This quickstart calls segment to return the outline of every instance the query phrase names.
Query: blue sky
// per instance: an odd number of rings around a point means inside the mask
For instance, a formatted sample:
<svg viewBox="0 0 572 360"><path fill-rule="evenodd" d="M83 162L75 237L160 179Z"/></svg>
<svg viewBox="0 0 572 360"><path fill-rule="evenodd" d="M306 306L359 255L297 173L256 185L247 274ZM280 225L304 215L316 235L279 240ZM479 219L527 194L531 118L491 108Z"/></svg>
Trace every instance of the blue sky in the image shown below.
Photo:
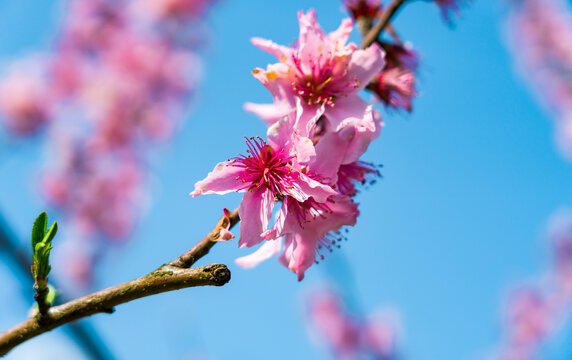
<svg viewBox="0 0 572 360"><path fill-rule="evenodd" d="M513 70L511 58L504 45L502 31L503 10L499 1L474 1L452 28L444 25L435 6L415 1L398 16L397 31L421 52L420 97L415 101L413 114L384 113L385 128L364 159L383 164L383 179L362 193L358 225L350 231L347 242L322 263L310 269L303 283L273 259L252 270L241 270L232 261L246 253L233 243L218 244L201 263L219 262L229 264L233 280L222 288L196 288L153 297L122 306L112 315L99 315L90 320L119 359L181 359L194 353L212 359L255 359L328 358L328 353L310 342L304 321L303 296L332 278L337 280L366 314L386 305L399 312L403 327L402 345L404 358L421 360L478 359L489 353L500 340L500 308L508 287L541 274L548 261L544 233L547 218L560 207L572 205L572 167L555 150L550 117L538 105ZM128 246L112 250L96 271L100 288L141 276L186 250L212 227L224 207L233 208L239 204L239 195L188 197L196 181L202 179L216 163L244 150L243 136L263 135L266 129L261 121L241 109L244 102L270 102L270 94L249 74L253 68L275 61L248 42L253 35L268 38L282 44L291 44L298 34L296 11L314 8L325 31L334 30L345 15L337 1L220 1L210 16L209 46L205 53L205 78L185 126L171 145L158 150L152 188L153 203ZM42 148L33 141L18 144L2 136L0 147L0 209L19 236L26 241L34 218L44 207L33 185ZM57 5L33 0L5 0L0 5L0 58L2 62L46 47L57 23ZM0 253L0 328L6 328L24 319L33 298L23 300L21 287L4 255ZM14 351L7 359L20 359L48 343L65 353L74 347L59 331L45 335ZM555 344L549 350L553 360L572 357L572 347ZM67 358L79 358L77 351Z"/></svg>

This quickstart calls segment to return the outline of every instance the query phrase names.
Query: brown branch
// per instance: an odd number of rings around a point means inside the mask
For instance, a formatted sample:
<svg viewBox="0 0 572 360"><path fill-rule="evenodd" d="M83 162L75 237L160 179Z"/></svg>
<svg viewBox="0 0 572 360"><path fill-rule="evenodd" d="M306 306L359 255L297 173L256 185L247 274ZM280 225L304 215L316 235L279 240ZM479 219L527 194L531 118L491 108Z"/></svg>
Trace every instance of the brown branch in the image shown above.
<svg viewBox="0 0 572 360"><path fill-rule="evenodd" d="M373 18L369 16L360 16L359 18L358 16L356 23L362 37L364 37L372 27Z"/></svg>
<svg viewBox="0 0 572 360"><path fill-rule="evenodd" d="M364 36L361 44L361 48L364 49L368 47L376 41L381 33L384 29L390 22L393 17L397 12L402 5L409 0L393 0L387 7L384 11L380 12L376 19L375 23L368 32Z"/></svg>
<svg viewBox="0 0 572 360"><path fill-rule="evenodd" d="M189 268L199 259L207 254L211 248L215 245L220 235L220 230L226 227L232 228L240 219L238 213L238 209L235 209L229 216L223 215L220 219L218 223L209 234L208 234L199 242L189 250L174 260L167 264L170 265L182 268Z"/></svg>
<svg viewBox="0 0 572 360"><path fill-rule="evenodd" d="M153 272L137 279L112 287L49 309L47 315L43 317L33 317L0 335L0 356L4 355L16 346L36 336L72 321L99 313L112 313L115 306L141 298L165 292L198 286L222 286L230 280L230 272L225 265L217 264L211 264L200 268L184 269L169 265L164 265Z"/></svg>
<svg viewBox="0 0 572 360"><path fill-rule="evenodd" d="M222 216L217 225L200 241L193 247L175 260L146 275L136 279L86 296L49 309L46 315L33 317L0 335L0 356L4 355L16 346L36 336L73 321L99 313L112 313L115 306L141 298L165 292L198 286L222 286L230 280L230 272L226 266L221 264L214 264L196 268L190 268L194 263L209 252L219 238L221 229L233 227L239 220L238 208L228 215Z"/></svg>

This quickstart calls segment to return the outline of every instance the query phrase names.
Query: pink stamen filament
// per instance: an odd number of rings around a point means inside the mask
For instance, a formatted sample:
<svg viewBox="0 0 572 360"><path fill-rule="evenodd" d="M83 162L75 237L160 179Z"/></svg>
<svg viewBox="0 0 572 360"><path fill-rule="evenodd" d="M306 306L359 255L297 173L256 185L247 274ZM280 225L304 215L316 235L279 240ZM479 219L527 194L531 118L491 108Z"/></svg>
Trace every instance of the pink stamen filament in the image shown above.
<svg viewBox="0 0 572 360"><path fill-rule="evenodd" d="M351 80L346 78L347 72L347 67L342 71L335 74L333 70L340 64L335 63L344 60L336 59L330 54L326 58L321 53L316 60L310 59L310 74L306 73L302 68L300 59L297 54L292 54L291 60L294 65L295 73L295 79L292 83L293 90L305 100L310 105L325 104L331 107L335 105L334 100L338 97L350 92L359 85L359 81L356 79Z"/></svg>
<svg viewBox="0 0 572 360"><path fill-rule="evenodd" d="M318 260L315 260L315 263L318 264L319 260L324 260L325 258L321 251L326 248L331 254L335 248L341 248L340 244L342 240L348 240L339 230L336 231L332 231L323 235L323 236L318 239L317 245L315 249L315 255Z"/></svg>
<svg viewBox="0 0 572 360"><path fill-rule="evenodd" d="M241 154L229 160L232 166L244 169L236 179L243 181L244 185L236 191L247 189L250 190L263 186L268 188L276 199L282 198L285 192L294 186L294 174L292 173L291 160L294 158L284 149L276 151L269 146L263 139L251 137L246 139L249 157Z"/></svg>

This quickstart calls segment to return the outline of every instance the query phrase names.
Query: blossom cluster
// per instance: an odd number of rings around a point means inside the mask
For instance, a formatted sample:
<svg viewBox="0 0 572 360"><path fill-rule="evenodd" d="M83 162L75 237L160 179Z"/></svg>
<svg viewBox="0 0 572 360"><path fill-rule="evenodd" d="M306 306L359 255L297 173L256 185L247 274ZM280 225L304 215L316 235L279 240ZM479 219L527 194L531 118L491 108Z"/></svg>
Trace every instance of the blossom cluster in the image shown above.
<svg viewBox="0 0 572 360"><path fill-rule="evenodd" d="M551 253L550 270L543 278L541 282L523 286L515 290L510 296L506 305L505 318L505 335L503 343L495 359L525 360L538 358L541 347L556 331L566 323L572 306L572 213L569 209L555 214L550 221L548 233Z"/></svg>
<svg viewBox="0 0 572 360"><path fill-rule="evenodd" d="M150 144L167 141L177 128L200 76L200 63L197 53L203 42L204 28L202 19L213 0L73 0L68 3L61 30L50 53L17 62L10 67L0 83L0 109L7 128L17 135L26 136L42 133L47 134L48 163L42 176L42 191L50 203L63 211L72 220L85 243L73 243L73 258L80 277L89 269L90 257L97 256L99 239L117 242L127 239L145 202L148 177L148 159Z"/></svg>
<svg viewBox="0 0 572 360"><path fill-rule="evenodd" d="M561 151L568 159L572 159L572 11L568 3L562 0L525 0L510 2L512 9L507 26L512 53L522 76L529 84L538 97L555 115L555 132L556 140Z"/></svg>
<svg viewBox="0 0 572 360"><path fill-rule="evenodd" d="M419 56L409 43L404 43L394 31L391 30L392 40L378 39L377 43L385 52L385 64L380 72L376 74L374 78L367 88L386 106L395 109L403 109L409 112L412 112L412 99L417 96L416 85L416 73L419 62ZM380 1L374 0L345 0L344 5L353 18L362 27L362 32L368 30L369 26L377 15L384 11Z"/></svg>
<svg viewBox="0 0 572 360"><path fill-rule="evenodd" d="M419 55L408 42L403 42L391 26L388 31L392 39L381 38L376 41L386 53L386 64L367 87L385 106L394 109L402 109L412 112L412 99L418 95L416 88L416 75L419 63ZM383 15L386 6L379 0L344 0L343 4L353 18L360 26L363 33L368 31L376 17ZM432 2L437 5L443 18L447 23L451 24L453 15L459 15L461 6L466 1L454 0L433 0Z"/></svg>
<svg viewBox="0 0 572 360"><path fill-rule="evenodd" d="M250 267L280 252L279 261L302 279L306 270L327 251L337 246L342 236L341 228L355 224L359 212L354 197L357 192L356 183L361 183L378 174L377 166L359 160L372 141L378 137L382 126L380 113L357 95L384 67L384 53L376 43L363 50L348 41L353 25L352 19L344 19L337 30L327 34L319 27L314 10L299 13L300 36L296 45L292 47L281 46L268 40L257 38L252 39L253 44L275 56L279 62L254 70L253 75L272 93L274 101L270 104L246 104L246 109L260 116L269 126L266 140L259 137L247 138L247 153L217 164L205 179L196 183L192 196L212 193L223 194L233 191L246 192L238 210L241 217L239 247L252 247L265 242L255 253L236 260L240 266ZM281 203L273 224L271 218L277 203ZM285 246L281 252L283 237Z"/></svg>
<svg viewBox="0 0 572 360"><path fill-rule="evenodd" d="M308 316L308 321L311 328L316 334L318 339L327 344L336 359L368 359L391 360L398 358L398 339L399 325L394 316L386 311L375 313L371 316L364 318L350 312L339 294L333 291L323 291L315 294L309 299Z"/></svg>
<svg viewBox="0 0 572 360"><path fill-rule="evenodd" d="M276 57L278 62L263 68L255 68L252 75L272 93L272 104L245 103L245 109L257 115L268 125L267 138L253 137L247 139L247 153L217 164L205 179L196 183L192 196L213 193L246 192L238 210L241 219L239 247L251 247L264 243L254 254L237 259L237 263L244 267L251 267L279 253L279 261L302 280L307 269L318 260L323 259L325 251L331 251L343 237L342 227L355 225L359 212L355 197L358 183L366 183L379 174L376 165L360 160L372 141L379 136L383 124L380 113L360 97L359 92L366 88L389 108L412 110L412 98L417 95L415 88L415 75L418 65L418 56L408 43L403 43L391 27L391 40L379 39L363 49L348 41L356 19L363 34L367 31L384 8L379 1L343 1L353 18L344 19L338 29L327 34L319 27L314 10L298 13L300 35L292 47L277 44L267 39L252 38L254 45ZM456 10L458 1L436 1L443 11ZM279 207L273 222L271 222L275 207Z"/></svg>

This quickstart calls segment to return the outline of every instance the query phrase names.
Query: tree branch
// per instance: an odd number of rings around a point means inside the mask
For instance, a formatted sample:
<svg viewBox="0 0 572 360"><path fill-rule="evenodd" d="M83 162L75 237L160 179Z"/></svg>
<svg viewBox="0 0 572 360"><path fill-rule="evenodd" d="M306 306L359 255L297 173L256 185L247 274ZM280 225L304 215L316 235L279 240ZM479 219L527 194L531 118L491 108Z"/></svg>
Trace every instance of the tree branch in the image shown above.
<svg viewBox="0 0 572 360"><path fill-rule="evenodd" d="M219 238L221 229L233 227L239 220L238 208L228 215L222 216L217 225L200 241L193 247L175 260L146 275L136 279L83 297L49 309L45 316L38 316L31 318L0 335L0 356L4 355L16 346L36 336L73 321L99 313L112 313L115 306L141 298L165 292L198 286L222 286L230 280L230 272L226 266L221 264L213 264L197 268L190 268L194 263L209 252Z"/></svg>
<svg viewBox="0 0 572 360"><path fill-rule="evenodd" d="M402 5L409 0L395 0L390 3L388 7L376 17L376 22L363 37L361 48L364 49L368 47L375 42L378 38L380 34L384 29L390 22L392 18L397 12Z"/></svg>
<svg viewBox="0 0 572 360"><path fill-rule="evenodd" d="M34 317L0 335L0 356L4 355L16 346L36 336L72 321L99 313L112 313L115 306L141 298L165 292L198 286L222 286L230 280L230 272L225 265L217 264L211 264L200 268L184 269L169 265L164 265L149 274L139 278L92 294L49 309L47 315L43 317Z"/></svg>

